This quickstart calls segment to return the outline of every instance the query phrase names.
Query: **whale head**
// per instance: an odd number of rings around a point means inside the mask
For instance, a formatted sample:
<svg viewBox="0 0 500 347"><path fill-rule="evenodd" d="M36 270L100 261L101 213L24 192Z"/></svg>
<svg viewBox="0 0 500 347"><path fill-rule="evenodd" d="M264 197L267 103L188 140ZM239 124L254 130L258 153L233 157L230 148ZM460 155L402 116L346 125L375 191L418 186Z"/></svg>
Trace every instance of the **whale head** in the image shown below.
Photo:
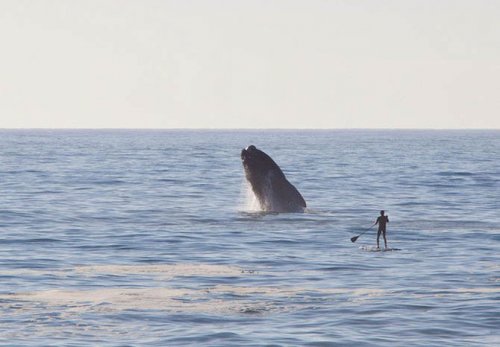
<svg viewBox="0 0 500 347"><path fill-rule="evenodd" d="M269 155L258 149L253 145L251 145L241 151L241 157L247 181L249 182L262 210L273 212L300 212L304 211L306 204L303 198L296 188L287 180L281 169Z"/></svg>

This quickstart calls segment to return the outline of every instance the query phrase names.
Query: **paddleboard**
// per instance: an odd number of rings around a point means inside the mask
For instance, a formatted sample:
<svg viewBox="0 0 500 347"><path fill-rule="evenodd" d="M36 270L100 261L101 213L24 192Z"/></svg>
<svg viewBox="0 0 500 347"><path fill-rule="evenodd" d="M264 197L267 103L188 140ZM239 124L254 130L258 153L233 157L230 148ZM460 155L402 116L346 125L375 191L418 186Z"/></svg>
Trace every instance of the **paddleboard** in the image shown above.
<svg viewBox="0 0 500 347"><path fill-rule="evenodd" d="M386 248L380 247L382 248L378 248L375 246L361 246L360 249L365 251L374 252L380 252L395 251L399 251L402 249L396 248Z"/></svg>

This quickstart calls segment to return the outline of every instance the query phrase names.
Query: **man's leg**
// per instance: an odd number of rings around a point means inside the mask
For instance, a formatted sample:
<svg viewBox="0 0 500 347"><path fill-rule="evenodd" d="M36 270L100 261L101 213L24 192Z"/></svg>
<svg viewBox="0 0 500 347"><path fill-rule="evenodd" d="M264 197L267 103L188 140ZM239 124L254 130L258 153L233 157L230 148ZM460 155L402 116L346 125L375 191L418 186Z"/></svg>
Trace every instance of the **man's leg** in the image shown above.
<svg viewBox="0 0 500 347"><path fill-rule="evenodd" d="M377 237L377 248L379 248L379 240L381 232L381 230L378 230Z"/></svg>
<svg viewBox="0 0 500 347"><path fill-rule="evenodd" d="M386 250L388 248L387 243L386 234L386 230L384 230L383 232L383 236Z"/></svg>

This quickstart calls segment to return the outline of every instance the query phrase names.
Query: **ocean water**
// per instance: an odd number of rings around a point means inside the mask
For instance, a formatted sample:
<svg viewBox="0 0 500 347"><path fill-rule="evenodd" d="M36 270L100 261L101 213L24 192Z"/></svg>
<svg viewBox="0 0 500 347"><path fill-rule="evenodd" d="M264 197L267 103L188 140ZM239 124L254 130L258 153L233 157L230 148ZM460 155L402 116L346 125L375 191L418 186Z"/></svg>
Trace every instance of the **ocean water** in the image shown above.
<svg viewBox="0 0 500 347"><path fill-rule="evenodd" d="M496 346L500 345L500 131L189 131L1 130L0 135L0 346ZM278 214L257 212L249 194L239 156L242 148L252 144L265 151L277 162L308 203L306 213ZM368 229L383 208L389 216L388 242L399 251L372 252L377 237L372 229L353 243L349 239Z"/></svg>

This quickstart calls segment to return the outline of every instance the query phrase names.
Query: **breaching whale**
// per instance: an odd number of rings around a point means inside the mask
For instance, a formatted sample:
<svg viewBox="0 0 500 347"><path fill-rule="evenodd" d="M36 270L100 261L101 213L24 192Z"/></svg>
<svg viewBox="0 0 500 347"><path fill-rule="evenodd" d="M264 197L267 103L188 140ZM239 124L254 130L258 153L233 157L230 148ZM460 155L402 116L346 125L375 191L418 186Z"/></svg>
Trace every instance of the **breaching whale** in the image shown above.
<svg viewBox="0 0 500 347"><path fill-rule="evenodd" d="M251 145L241 151L241 157L247 181L249 182L262 210L270 212L303 212L306 207L306 203L304 199L297 189L288 181L280 168L269 155L258 149L253 145Z"/></svg>

